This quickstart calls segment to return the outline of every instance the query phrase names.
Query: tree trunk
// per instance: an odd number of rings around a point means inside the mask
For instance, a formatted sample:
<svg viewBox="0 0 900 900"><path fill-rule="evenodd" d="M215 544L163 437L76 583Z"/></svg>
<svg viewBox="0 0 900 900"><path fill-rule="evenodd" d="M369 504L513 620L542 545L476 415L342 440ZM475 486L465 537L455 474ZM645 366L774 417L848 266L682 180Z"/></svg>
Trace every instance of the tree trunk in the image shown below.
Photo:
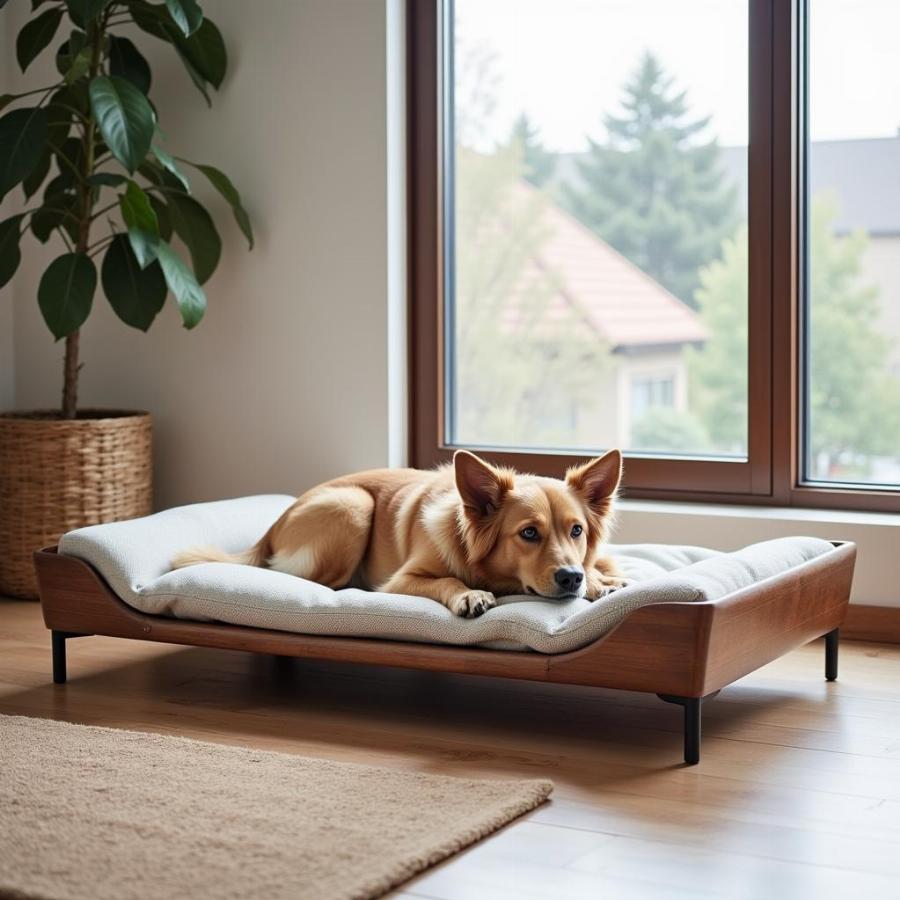
<svg viewBox="0 0 900 900"><path fill-rule="evenodd" d="M80 330L76 331L66 337L65 348L63 397L62 404L62 418L67 419L76 419L78 384L79 362L79 346Z"/></svg>
<svg viewBox="0 0 900 900"><path fill-rule="evenodd" d="M87 179L94 173L95 161L94 120L92 112L85 122L82 140L83 152L82 175L80 189L82 202L79 234L75 249L77 253L86 254L89 248L94 194L94 188L87 183ZM65 339L64 381L62 403L62 419L75 419L77 414L77 404L79 369L79 345L80 331L76 330ZM92 44L92 54L89 72L92 80L99 72L109 10L103 14L102 23L90 25L89 33Z"/></svg>

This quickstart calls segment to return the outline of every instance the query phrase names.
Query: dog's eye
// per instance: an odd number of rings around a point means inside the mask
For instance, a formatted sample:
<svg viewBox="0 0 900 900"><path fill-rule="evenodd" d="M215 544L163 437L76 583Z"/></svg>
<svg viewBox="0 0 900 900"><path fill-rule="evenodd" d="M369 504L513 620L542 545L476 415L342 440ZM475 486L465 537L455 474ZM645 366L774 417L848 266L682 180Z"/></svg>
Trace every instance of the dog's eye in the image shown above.
<svg viewBox="0 0 900 900"><path fill-rule="evenodd" d="M537 529L533 526L529 526L522 529L519 533L520 537L527 541L537 541L539 536Z"/></svg>
<svg viewBox="0 0 900 900"><path fill-rule="evenodd" d="M580 524L576 524L572 526L571 533L571 537L575 538L579 537L583 532L583 528Z"/></svg>

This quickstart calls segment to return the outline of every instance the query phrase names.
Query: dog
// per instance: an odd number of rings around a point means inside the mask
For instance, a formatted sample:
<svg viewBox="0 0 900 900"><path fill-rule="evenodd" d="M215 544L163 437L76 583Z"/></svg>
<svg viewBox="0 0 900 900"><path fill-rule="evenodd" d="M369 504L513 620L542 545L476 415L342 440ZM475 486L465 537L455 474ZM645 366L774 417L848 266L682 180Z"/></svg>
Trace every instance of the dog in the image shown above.
<svg viewBox="0 0 900 900"><path fill-rule="evenodd" d="M266 567L336 588L349 586L434 599L460 617L475 618L495 607L497 595L526 594L549 599L580 597L594 600L626 584L614 562L600 552L612 524L614 503L622 472L622 455L617 449L569 470L564 480L517 473L509 468L493 466L469 451L458 450L451 463L435 470L379 469L342 477L314 487L296 500L251 549L234 555L211 547L186 551L173 562L174 569L205 562L230 562Z"/></svg>

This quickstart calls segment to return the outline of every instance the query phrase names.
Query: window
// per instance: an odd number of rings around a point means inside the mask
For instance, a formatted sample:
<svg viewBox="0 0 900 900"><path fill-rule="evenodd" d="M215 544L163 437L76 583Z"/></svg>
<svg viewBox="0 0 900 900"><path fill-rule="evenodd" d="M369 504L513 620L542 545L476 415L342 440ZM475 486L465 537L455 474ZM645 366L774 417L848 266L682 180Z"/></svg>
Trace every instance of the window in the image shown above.
<svg viewBox="0 0 900 900"><path fill-rule="evenodd" d="M810 483L900 485L900 130L900 73L896 61L896 35L900 29L900 5L891 2L850 4L829 0L814 0L809 4L808 33L809 72L805 202L806 280L804 292L806 336L804 477Z"/></svg>
<svg viewBox="0 0 900 900"><path fill-rule="evenodd" d="M586 455L617 445L626 451L626 492L632 496L897 509L900 468L900 299L890 265L900 265L899 139L900 91L890 45L899 12L881 0L791 0L420 0L410 3L410 240L412 463L425 466L446 458L461 445L501 462L555 475ZM835 158L850 141L868 160L846 165ZM877 201L860 200L863 181L875 186Z"/></svg>
<svg viewBox="0 0 900 900"><path fill-rule="evenodd" d="M631 415L633 421L640 421L645 415L653 410L665 408L670 409L674 407L674 377L665 377L651 376L649 377L634 377L631 382Z"/></svg>
<svg viewBox="0 0 900 900"><path fill-rule="evenodd" d="M590 451L602 447L747 458L747 274L748 0L624 2L620 0L554 0L552 16L545 3L516 0L456 0L452 5L452 70L446 73L453 95L448 177L447 260L453 267L445 335L448 370L447 435L451 445ZM630 372L649 365L679 368L689 386L682 409L652 396L637 416L617 414L629 401ZM542 401L546 393L565 394L580 412L573 420L548 420ZM705 18L705 30L697 30L689 11ZM709 42L706 28L720 37Z"/></svg>

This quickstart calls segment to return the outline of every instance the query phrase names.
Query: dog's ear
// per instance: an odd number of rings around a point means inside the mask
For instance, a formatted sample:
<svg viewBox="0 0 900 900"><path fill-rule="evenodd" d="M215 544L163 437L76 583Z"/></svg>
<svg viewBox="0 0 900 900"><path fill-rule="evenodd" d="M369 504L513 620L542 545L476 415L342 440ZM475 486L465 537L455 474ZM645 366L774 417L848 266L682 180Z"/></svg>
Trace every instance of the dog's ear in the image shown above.
<svg viewBox="0 0 900 900"><path fill-rule="evenodd" d="M610 501L618 487L622 472L622 456L619 450L615 449L582 465L569 469L566 476L566 484L582 497L592 511L602 514L609 508Z"/></svg>
<svg viewBox="0 0 900 900"><path fill-rule="evenodd" d="M513 487L513 478L509 471L497 469L470 452L460 449L454 455L453 460L456 486L466 511L470 516L481 518L488 516L499 507L506 492Z"/></svg>

